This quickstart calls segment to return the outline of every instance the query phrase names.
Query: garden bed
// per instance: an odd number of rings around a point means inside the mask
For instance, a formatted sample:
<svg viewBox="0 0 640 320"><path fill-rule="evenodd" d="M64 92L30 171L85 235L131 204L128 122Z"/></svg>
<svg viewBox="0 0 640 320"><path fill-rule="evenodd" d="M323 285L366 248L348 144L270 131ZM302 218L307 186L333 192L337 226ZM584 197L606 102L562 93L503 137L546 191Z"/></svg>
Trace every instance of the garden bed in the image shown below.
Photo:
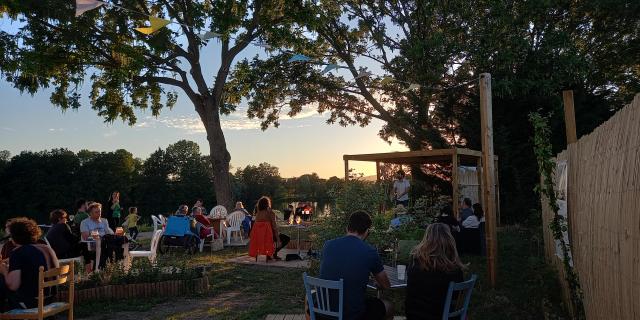
<svg viewBox="0 0 640 320"><path fill-rule="evenodd" d="M203 275L201 278L181 280L173 280L149 283L120 284L81 289L76 289L74 293L74 304L90 301L121 300L139 298L164 297L174 297L189 294L197 294L206 292L209 288L209 282L207 276ZM57 295L61 302L67 300L68 291L62 291Z"/></svg>

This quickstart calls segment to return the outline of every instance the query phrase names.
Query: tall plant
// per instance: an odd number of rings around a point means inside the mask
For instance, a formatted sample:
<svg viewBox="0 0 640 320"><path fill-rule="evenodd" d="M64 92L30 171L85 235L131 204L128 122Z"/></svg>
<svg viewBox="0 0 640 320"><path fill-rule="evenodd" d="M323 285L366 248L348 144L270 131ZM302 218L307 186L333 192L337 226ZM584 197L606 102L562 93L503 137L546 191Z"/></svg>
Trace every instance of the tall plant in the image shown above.
<svg viewBox="0 0 640 320"><path fill-rule="evenodd" d="M554 239L559 243L562 251L563 265L567 282L569 286L574 319L586 319L584 310L583 299L583 292L580 285L579 277L571 263L570 247L564 238L563 233L569 229L566 221L559 213L559 207L557 203L557 196L554 186L553 178L556 165L553 156L551 141L551 131L548 124L550 118L534 112L529 115L530 121L534 129L534 151L538 165L539 172L542 177L541 184L535 187L536 192L543 196L548 200L548 204L553 211L554 217L549 226L552 231Z"/></svg>

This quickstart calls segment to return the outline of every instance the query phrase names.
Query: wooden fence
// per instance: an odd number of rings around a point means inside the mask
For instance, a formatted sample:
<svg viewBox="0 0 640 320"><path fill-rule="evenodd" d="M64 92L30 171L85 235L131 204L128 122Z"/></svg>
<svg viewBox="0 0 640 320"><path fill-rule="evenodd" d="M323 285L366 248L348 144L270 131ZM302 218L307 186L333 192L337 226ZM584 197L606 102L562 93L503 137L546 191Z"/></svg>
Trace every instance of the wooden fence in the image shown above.
<svg viewBox="0 0 640 320"><path fill-rule="evenodd" d="M587 319L640 319L640 93L632 102L595 130L571 145L557 156L558 163L566 162L567 194L569 233L574 265L579 275L584 295L584 302ZM553 218L553 213L543 199L543 214L545 249L547 259L556 266L563 280L562 261L556 255L556 249L549 225ZM565 290L566 297L566 283L562 283Z"/></svg>

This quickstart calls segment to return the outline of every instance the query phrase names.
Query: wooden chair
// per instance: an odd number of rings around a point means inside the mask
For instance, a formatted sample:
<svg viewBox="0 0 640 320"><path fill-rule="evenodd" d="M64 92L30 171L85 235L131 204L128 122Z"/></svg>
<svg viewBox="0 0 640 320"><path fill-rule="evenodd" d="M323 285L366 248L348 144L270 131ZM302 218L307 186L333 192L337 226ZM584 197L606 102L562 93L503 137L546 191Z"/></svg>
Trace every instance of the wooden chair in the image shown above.
<svg viewBox="0 0 640 320"><path fill-rule="evenodd" d="M477 279L477 275L473 274L469 280L459 283L450 282L448 290L446 301L445 301L442 319L447 320L451 318L456 317L456 319L467 319L467 313L472 291L474 286ZM455 311L451 311L451 306L454 294L454 291L458 297Z"/></svg>
<svg viewBox="0 0 640 320"><path fill-rule="evenodd" d="M57 268L45 271L43 266L39 267L38 294L38 307L29 309L14 309L0 315L0 319L37 319L42 320L47 317L66 311L68 314L68 320L73 320L74 284L74 264L72 263L67 265L63 265ZM68 283L68 300L65 302L54 302L44 306L44 289L64 284Z"/></svg>
<svg viewBox="0 0 640 320"><path fill-rule="evenodd" d="M316 320L316 313L333 317L335 317L339 320L343 320L343 313L344 303L343 299L344 287L344 282L342 278L338 281L333 281L309 277L306 272L303 274L303 278L306 294L306 298L309 310L310 320ZM338 306L331 307L330 291L335 291L338 290Z"/></svg>

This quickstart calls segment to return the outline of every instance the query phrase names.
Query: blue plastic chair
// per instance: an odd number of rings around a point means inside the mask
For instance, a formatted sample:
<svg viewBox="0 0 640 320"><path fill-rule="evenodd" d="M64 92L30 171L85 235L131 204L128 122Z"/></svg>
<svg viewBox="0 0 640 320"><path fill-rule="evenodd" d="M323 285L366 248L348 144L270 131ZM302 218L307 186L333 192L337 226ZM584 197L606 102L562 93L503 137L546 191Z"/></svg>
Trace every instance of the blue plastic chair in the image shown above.
<svg viewBox="0 0 640 320"><path fill-rule="evenodd" d="M447 296L444 306L443 316L442 319L447 320L453 317L458 317L462 320L465 320L467 313L472 291L474 286L477 279L477 275L473 274L469 280L459 283L450 282L449 286ZM451 312L451 305L453 298L454 292L456 293L460 292L459 295L464 295L462 307L459 309Z"/></svg>
<svg viewBox="0 0 640 320"><path fill-rule="evenodd" d="M343 300L344 284L343 279L336 281L327 280L309 277L305 271L303 277L310 316L311 320L316 320L316 313L324 315L336 317L339 320L343 320ZM339 295L338 306L338 311L331 311L335 309L335 305L332 309L330 301L330 291L334 291L337 290Z"/></svg>

